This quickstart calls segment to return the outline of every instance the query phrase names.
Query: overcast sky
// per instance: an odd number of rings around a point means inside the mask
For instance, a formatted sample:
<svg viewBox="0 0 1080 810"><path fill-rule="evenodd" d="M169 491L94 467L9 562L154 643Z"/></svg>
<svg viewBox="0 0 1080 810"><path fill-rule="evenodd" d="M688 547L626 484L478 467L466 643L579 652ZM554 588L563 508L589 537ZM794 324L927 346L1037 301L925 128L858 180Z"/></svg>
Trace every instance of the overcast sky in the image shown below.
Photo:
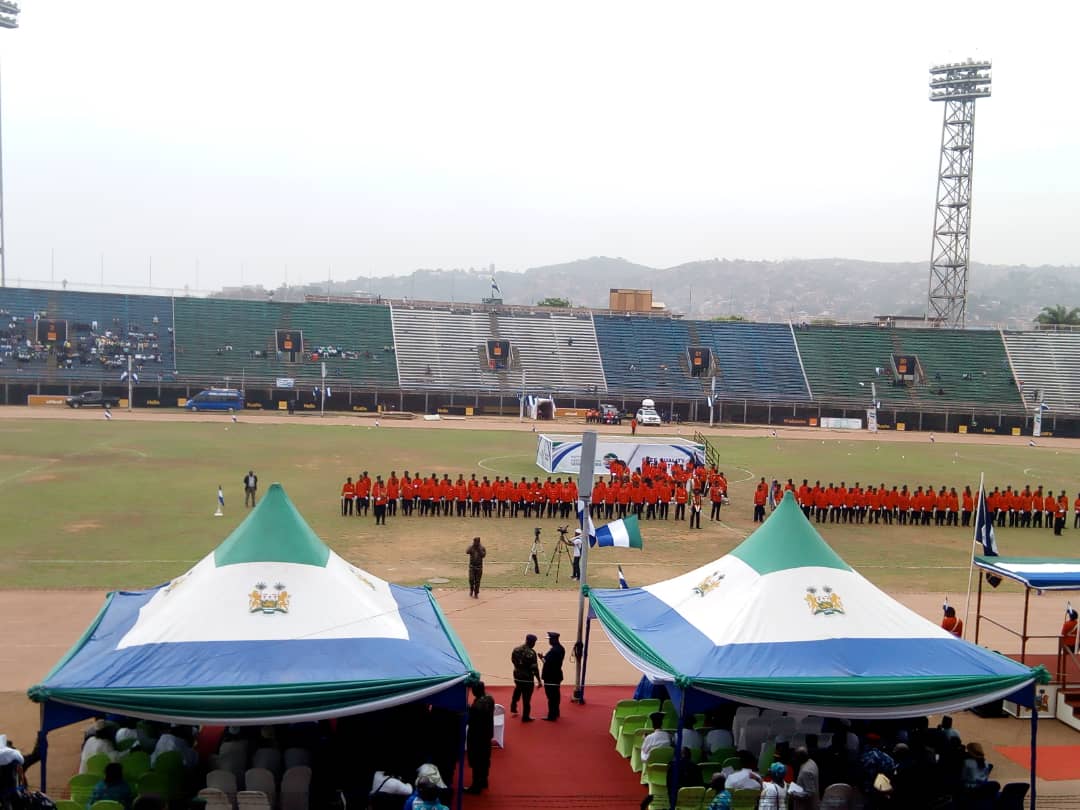
<svg viewBox="0 0 1080 810"><path fill-rule="evenodd" d="M1080 263L1080 93L1075 43L1080 3L906 3L560 2L402 2L233 0L182 4L153 0L23 0L19 30L0 31L8 278L98 282L103 254L106 283L146 285L163 286L280 283L404 273L416 268L494 265L509 270L606 254L661 267L701 258L841 258L928 260L942 111L926 97L929 64L968 57L993 58L993 98L978 101L973 260L996 263Z"/></svg>

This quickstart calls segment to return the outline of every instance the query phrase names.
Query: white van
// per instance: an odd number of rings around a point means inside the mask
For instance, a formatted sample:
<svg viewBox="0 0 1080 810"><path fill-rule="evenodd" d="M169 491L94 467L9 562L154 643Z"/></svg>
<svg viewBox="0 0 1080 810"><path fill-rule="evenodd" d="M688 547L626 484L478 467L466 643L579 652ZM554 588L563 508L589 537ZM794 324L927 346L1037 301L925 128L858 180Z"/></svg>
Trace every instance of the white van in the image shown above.
<svg viewBox="0 0 1080 810"><path fill-rule="evenodd" d="M655 402L651 399L644 399L640 408L636 414L636 420L639 425L653 425L658 426L662 424L661 419L655 408Z"/></svg>

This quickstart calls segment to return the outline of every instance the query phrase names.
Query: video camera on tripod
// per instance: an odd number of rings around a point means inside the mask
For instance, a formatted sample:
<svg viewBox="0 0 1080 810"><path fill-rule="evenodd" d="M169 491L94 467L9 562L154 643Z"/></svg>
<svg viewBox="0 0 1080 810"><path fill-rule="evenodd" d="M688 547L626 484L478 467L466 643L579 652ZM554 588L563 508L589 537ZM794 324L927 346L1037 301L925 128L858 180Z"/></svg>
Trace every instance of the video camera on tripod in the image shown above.
<svg viewBox="0 0 1080 810"><path fill-rule="evenodd" d="M569 531L569 525L565 525L563 526L557 527L557 529L559 536L558 542L563 545L568 546L572 546L571 542L566 537Z"/></svg>

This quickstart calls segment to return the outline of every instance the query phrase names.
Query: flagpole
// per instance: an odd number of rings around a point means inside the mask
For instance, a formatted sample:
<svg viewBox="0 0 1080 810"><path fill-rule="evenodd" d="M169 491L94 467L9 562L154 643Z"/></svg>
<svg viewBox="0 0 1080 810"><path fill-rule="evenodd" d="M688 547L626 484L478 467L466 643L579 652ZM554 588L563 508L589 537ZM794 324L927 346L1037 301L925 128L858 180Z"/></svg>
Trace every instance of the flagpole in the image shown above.
<svg viewBox="0 0 1080 810"><path fill-rule="evenodd" d="M596 453L597 435L596 431L584 431L582 439L580 458L578 488L578 497L582 504L580 523L582 553L580 565L579 598L576 641L574 646L575 666L575 686L571 702L584 704L584 646L583 637L585 613L585 599L587 588L588 554L590 541L587 525L594 477L594 465Z"/></svg>
<svg viewBox="0 0 1080 810"><path fill-rule="evenodd" d="M984 495L984 473L981 471L974 524L974 531L971 549L971 558L969 566L969 577L968 579L964 613L964 625L962 637L966 638L968 626L972 583L974 569L975 547L979 541L977 536L978 528L980 524L980 515L985 510Z"/></svg>

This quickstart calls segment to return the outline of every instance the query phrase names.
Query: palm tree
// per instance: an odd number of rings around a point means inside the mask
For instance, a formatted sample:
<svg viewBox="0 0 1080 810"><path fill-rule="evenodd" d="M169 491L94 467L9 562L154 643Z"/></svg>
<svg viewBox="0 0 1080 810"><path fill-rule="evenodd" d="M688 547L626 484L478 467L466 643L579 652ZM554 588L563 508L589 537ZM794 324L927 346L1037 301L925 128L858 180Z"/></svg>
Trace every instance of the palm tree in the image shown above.
<svg viewBox="0 0 1080 810"><path fill-rule="evenodd" d="M1076 326L1080 325L1080 307L1069 308L1063 305L1045 306L1036 318L1036 322L1042 325L1061 325Z"/></svg>

